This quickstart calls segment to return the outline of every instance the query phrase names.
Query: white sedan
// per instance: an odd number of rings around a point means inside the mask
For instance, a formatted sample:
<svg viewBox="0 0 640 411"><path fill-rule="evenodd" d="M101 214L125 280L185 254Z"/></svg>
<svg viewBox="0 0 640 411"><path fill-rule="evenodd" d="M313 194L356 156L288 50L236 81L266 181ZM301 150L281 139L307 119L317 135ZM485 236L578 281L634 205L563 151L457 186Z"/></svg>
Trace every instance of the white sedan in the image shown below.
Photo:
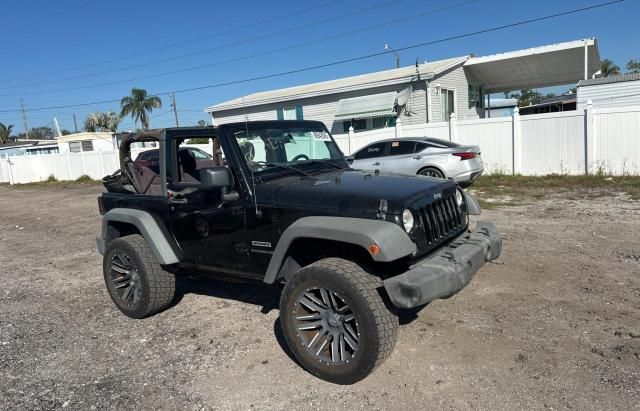
<svg viewBox="0 0 640 411"><path fill-rule="evenodd" d="M402 138L378 141L364 147L348 158L352 168L366 170L378 170L385 172L419 175L441 178L451 178L463 186L467 186L473 183L484 171L484 166L479 146L466 146L440 139L425 137L406 137Z"/></svg>

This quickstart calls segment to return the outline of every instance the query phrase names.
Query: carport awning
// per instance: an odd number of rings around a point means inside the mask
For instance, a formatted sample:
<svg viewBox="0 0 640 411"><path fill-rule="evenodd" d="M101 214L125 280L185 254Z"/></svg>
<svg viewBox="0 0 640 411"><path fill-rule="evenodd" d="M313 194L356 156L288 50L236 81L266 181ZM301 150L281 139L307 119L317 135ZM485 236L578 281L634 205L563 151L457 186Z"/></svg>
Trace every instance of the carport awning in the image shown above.
<svg viewBox="0 0 640 411"><path fill-rule="evenodd" d="M579 40L488 56L471 58L465 63L464 68L477 84L482 85L487 93L493 93L516 90L537 88L576 83L585 78L585 56L586 60L587 75L589 78L600 69L600 57L596 39Z"/></svg>
<svg viewBox="0 0 640 411"><path fill-rule="evenodd" d="M338 108L335 115L335 120L340 120L357 119L379 117L395 115L394 109L397 92L386 93L371 95L342 99L339 101Z"/></svg>

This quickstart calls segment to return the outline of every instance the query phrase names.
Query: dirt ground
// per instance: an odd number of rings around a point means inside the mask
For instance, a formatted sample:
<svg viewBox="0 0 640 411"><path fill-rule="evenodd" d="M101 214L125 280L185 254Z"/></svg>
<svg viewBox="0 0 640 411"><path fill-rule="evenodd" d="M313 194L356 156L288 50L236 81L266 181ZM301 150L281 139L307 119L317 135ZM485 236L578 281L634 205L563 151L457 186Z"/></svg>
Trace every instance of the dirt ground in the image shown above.
<svg viewBox="0 0 640 411"><path fill-rule="evenodd" d="M181 280L177 304L166 311L142 321L125 318L110 301L103 283L100 256L94 244L100 221L96 200L100 186L71 184L23 188L0 186L0 409L132 409L427 409L518 409L523 408L640 409L640 203L614 193L582 199L580 195L552 194L517 205L485 211L482 218L494 221L505 238L502 258L482 268L469 286L453 298L434 302L415 315L403 314L398 341L392 356L368 378L352 386L338 386L318 380L297 366L284 346L278 320L278 289L255 285L243 285L210 280Z"/></svg>

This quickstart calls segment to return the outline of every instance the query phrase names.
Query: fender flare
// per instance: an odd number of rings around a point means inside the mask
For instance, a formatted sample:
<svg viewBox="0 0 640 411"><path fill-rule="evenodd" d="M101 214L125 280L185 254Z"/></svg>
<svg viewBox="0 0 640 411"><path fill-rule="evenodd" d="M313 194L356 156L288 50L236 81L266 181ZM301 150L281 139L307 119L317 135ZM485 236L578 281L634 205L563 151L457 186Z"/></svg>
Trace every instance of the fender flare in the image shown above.
<svg viewBox="0 0 640 411"><path fill-rule="evenodd" d="M102 255L105 252L107 243L107 233L110 222L118 222L127 223L135 226L140 232L151 249L159 264L166 265L178 263L181 257L181 253L173 238L162 222L158 220L151 214L141 210L125 208L114 208L103 215L102 224L101 236L97 238L98 249Z"/></svg>
<svg viewBox="0 0 640 411"><path fill-rule="evenodd" d="M311 238L329 240L357 245L368 251L369 246L376 243L380 248L380 252L376 255L370 255L375 262L391 262L417 252L417 246L400 226L387 221L342 217L313 216L300 218L288 227L281 236L272 256L264 279L265 283L272 284L277 279L290 246L294 240L302 238Z"/></svg>

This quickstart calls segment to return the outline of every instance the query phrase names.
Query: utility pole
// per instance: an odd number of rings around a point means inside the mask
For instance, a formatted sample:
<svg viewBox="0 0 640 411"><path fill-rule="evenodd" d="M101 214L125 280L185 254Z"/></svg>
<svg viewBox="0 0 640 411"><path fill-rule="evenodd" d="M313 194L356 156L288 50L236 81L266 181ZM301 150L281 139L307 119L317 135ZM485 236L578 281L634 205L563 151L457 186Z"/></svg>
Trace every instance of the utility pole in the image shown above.
<svg viewBox="0 0 640 411"><path fill-rule="evenodd" d="M78 130L76 118L76 114L74 112L73 115L73 119L75 131L75 133L78 133Z"/></svg>
<svg viewBox="0 0 640 411"><path fill-rule="evenodd" d="M172 93L170 97L171 101L171 107L174 113L176 125L176 127L179 127L179 123L177 109L176 104L175 93Z"/></svg>
<svg viewBox="0 0 640 411"><path fill-rule="evenodd" d="M23 124L25 132L26 139L29 139L29 133L26 115L26 111L24 105L23 99L21 99L20 102L21 109L22 115Z"/></svg>
<svg viewBox="0 0 640 411"><path fill-rule="evenodd" d="M395 55L396 59L396 68L400 68L400 54L395 50L387 43L384 44L384 49L392 51Z"/></svg>

